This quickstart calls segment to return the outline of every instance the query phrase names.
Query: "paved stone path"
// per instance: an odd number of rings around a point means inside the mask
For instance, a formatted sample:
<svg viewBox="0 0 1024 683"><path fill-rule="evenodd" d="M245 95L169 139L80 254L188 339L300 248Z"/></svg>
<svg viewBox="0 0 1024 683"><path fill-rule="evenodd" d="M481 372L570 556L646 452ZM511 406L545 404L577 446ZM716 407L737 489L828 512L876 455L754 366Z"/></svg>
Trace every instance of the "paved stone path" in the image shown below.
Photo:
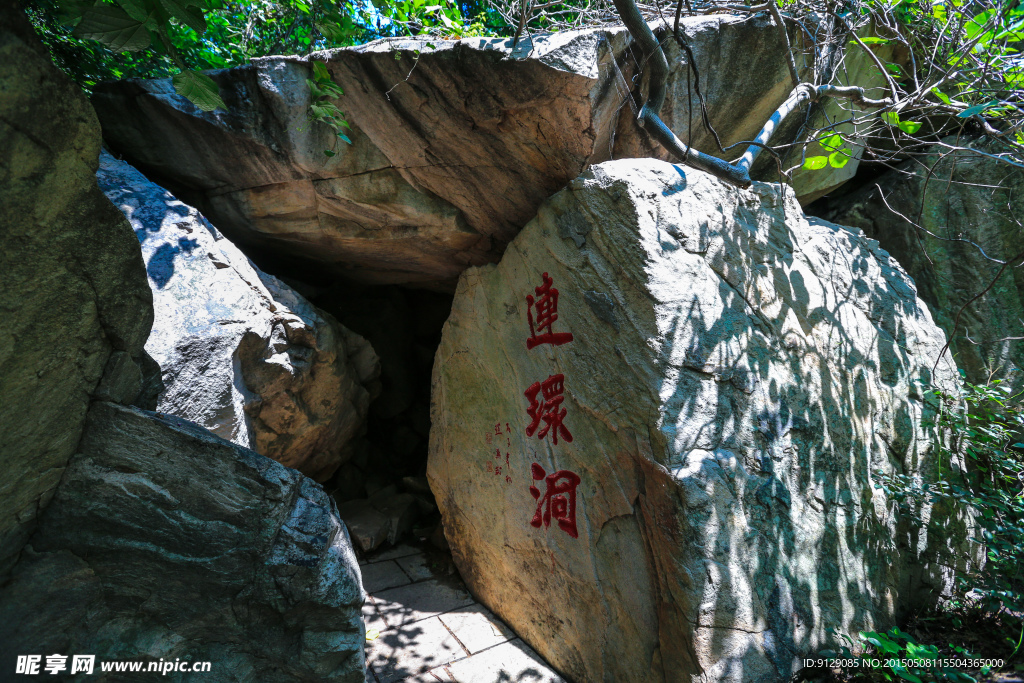
<svg viewBox="0 0 1024 683"><path fill-rule="evenodd" d="M400 545L362 559L361 566L364 587L369 595L363 614L368 636L379 635L366 643L366 683L393 683L399 681L422 683L450 682L469 683L565 683L537 654L489 611L472 598L450 563L434 553L408 545Z"/></svg>

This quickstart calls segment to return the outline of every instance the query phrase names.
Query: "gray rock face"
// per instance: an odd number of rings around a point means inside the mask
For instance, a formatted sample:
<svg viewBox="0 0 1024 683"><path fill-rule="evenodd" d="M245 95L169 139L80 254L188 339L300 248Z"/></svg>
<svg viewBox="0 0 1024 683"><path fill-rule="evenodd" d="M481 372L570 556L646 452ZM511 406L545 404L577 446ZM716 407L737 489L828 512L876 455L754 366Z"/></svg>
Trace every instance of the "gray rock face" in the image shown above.
<svg viewBox="0 0 1024 683"><path fill-rule="evenodd" d="M569 679L592 681L779 681L788 679L801 657L826 645L828 627L848 633L889 626L899 611L944 585L940 567L952 561L954 532L910 534L891 513L891 503L874 485L877 470L932 476L933 458L925 393L932 382L948 383L957 371L948 357L930 372L945 339L899 265L872 240L840 226L805 218L791 191L762 183L741 191L704 174L651 159L598 164L551 198L510 246L499 265L470 269L462 276L435 361L429 477L458 567L473 593Z"/></svg>
<svg viewBox="0 0 1024 683"><path fill-rule="evenodd" d="M365 552L370 552L381 546L386 541L392 545L396 544L399 538L411 529L416 519L421 513L428 514L437 510L427 497L397 492L394 486L389 486L367 499L355 499L339 503L339 514L349 529L354 542Z"/></svg>
<svg viewBox="0 0 1024 683"><path fill-rule="evenodd" d="M0 207L0 418L0 578L6 574L31 531L38 512L45 507L79 441L91 394L129 403L139 395L145 341L152 321L152 301L139 251L127 222L97 188L95 177L101 134L94 112L78 87L56 69L17 3L0 3Z"/></svg>
<svg viewBox="0 0 1024 683"><path fill-rule="evenodd" d="M148 661L211 661L210 681L302 681L363 682L364 634L360 611L364 598L359 570L346 530L330 497L310 479L254 452L225 441L182 419L98 402L91 409L79 452L72 460L51 503L0 598L0 665L12 672L17 653L95 653L98 662L125 659ZM166 680L192 680L192 674L170 673ZM81 675L61 680L94 680Z"/></svg>
<svg viewBox="0 0 1024 683"><path fill-rule="evenodd" d="M257 260L333 276L340 274L369 284L406 283L450 290L465 267L494 261L544 200L591 164L609 158L650 154L626 102L635 69L624 28L547 35L523 42L512 55L510 40L477 38L458 41L387 41L311 55L308 59L276 57L253 60L251 65L213 74L231 111L205 114L174 93L169 80L120 82L98 86L93 99L109 143L139 168L200 210ZM693 18L685 22L714 121L725 144L751 138L788 93L788 75L775 29L765 16ZM346 95L337 102L355 128L352 147L337 141L324 126L307 122L309 60L323 61ZM678 48L669 41L673 104L665 110L666 121L687 140L687 66ZM718 149L694 116L693 143L711 154ZM337 145L337 156L327 158L322 151Z"/></svg>
<svg viewBox="0 0 1024 683"><path fill-rule="evenodd" d="M146 348L163 369L164 390L157 409L198 423L224 438L262 453L321 481L329 478L349 455L348 445L363 427L379 370L377 358L369 344L277 279L262 272L191 207L179 201L126 164L103 153L98 176L101 188L129 219L140 242L154 298L155 320Z"/></svg>
<svg viewBox="0 0 1024 683"><path fill-rule="evenodd" d="M896 257L918 283L921 298L929 305L938 324L951 336L957 314L964 308L951 345L958 365L972 382L985 383L991 378L1004 378L1017 390L1024 388L1024 280L1024 268L1008 267L996 281L1001 265L983 257L979 246L991 257L1007 260L1024 249L1024 172L988 156L1000 150L991 140L949 140L943 141L951 146L965 145L969 148L949 154L949 148L935 147L907 168L888 172L876 181L885 193L884 201L873 184L819 209L827 219L862 229ZM919 224L920 230L895 212ZM993 287L979 296L995 280Z"/></svg>

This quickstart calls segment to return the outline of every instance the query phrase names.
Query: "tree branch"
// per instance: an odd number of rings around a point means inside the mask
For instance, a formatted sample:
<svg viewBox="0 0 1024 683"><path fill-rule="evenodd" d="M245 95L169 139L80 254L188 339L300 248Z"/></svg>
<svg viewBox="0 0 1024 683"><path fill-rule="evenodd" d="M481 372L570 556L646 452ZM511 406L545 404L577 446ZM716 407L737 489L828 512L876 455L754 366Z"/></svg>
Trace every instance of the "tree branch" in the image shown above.
<svg viewBox="0 0 1024 683"><path fill-rule="evenodd" d="M789 37L781 14L774 0L767 3L769 10L772 15L780 33L785 47L785 55L794 88L800 84L800 80Z"/></svg>

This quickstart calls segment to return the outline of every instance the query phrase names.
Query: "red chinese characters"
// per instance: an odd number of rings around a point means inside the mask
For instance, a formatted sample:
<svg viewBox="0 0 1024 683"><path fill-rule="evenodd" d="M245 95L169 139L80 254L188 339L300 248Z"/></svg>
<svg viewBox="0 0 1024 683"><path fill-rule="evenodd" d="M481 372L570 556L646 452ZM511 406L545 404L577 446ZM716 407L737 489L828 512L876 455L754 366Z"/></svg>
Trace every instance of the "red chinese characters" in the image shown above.
<svg viewBox="0 0 1024 683"><path fill-rule="evenodd" d="M542 275L542 286L535 288L536 299L531 295L527 295L527 315L529 323L531 336L527 341L527 348L531 349L542 344L560 345L573 341L573 335L567 332L557 333L552 331L552 326L558 318L558 302L559 290L552 287L553 281L545 271ZM536 309L536 321L532 309Z"/></svg>
<svg viewBox="0 0 1024 683"><path fill-rule="evenodd" d="M538 487L531 484L529 491L538 504L530 524L536 528L549 527L552 519L556 520L558 527L574 539L578 538L576 517L577 489L581 481L579 475L567 470L559 470L548 476L537 462L531 464L532 479L536 482L545 481L545 490L543 495ZM533 383L524 393L529 402L527 413L532 420L526 429L526 437L537 436L541 441L550 434L552 445L558 445L560 439L568 443L573 441L573 436L563 421L568 411L562 405L565 399L565 377L562 373L549 375L547 379ZM553 287L553 279L545 271L542 275L542 285L535 288L536 299L531 295L527 296L527 315L530 331L527 346L528 350L542 344L557 346L573 341L573 335L568 332L553 332L553 325L558 319L558 290Z"/></svg>
<svg viewBox="0 0 1024 683"><path fill-rule="evenodd" d="M550 375L544 382L536 382L523 393L530 401L527 412L532 421L525 431L527 436L532 437L542 421L546 424L537 434L539 439L543 439L550 431L553 442L556 446L560 435L566 442L573 442L573 436L562 422L568 410L561 407L564 397L564 374ZM540 393L543 400L537 400Z"/></svg>
<svg viewBox="0 0 1024 683"><path fill-rule="evenodd" d="M502 431L502 423L494 423L493 429L489 428L484 438L489 447L500 446L500 437L505 436L507 450L503 453L501 448L494 448L493 454L486 464L486 472L500 478L504 474L505 484L512 484L510 455L511 443L511 429L508 423L504 423L504 431ZM500 462L504 458L504 465Z"/></svg>
<svg viewBox="0 0 1024 683"><path fill-rule="evenodd" d="M545 471L538 463L533 463L531 467L532 478L536 481L543 480L547 486L543 498L537 486L530 485L530 493L537 501L537 507L531 525L536 528L549 526L553 517L561 529L573 538L578 538L576 518L576 490L581 481L579 476L567 470L560 470L545 477Z"/></svg>

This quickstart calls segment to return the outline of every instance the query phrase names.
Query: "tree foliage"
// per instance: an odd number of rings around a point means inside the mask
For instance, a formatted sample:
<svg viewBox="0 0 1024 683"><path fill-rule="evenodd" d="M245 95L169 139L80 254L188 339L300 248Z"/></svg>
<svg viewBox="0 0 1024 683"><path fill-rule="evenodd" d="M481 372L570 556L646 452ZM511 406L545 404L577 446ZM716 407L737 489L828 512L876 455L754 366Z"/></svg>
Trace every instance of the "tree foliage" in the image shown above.
<svg viewBox="0 0 1024 683"><path fill-rule="evenodd" d="M149 78L242 65L252 58L276 54L308 54L313 51L360 44L377 38L421 34L461 36L473 32L486 33L484 25L466 20L466 12L485 12L480 6L457 5L448 0L430 6L423 0L336 2L329 0L244 0L237 2L214 0L27 0L26 10L58 66L88 91L98 81L135 77ZM204 98L208 93L193 75L179 79L183 88Z"/></svg>
<svg viewBox="0 0 1024 683"><path fill-rule="evenodd" d="M678 28L681 17L719 12L738 13L767 12L799 37L787 51L795 85L806 84L790 111L819 100L851 52L861 50L871 58L887 86L861 96L860 103L885 101L885 105L864 107L853 97L844 117L804 131L802 147L770 145L767 138L751 140L748 166L765 150L777 158L785 176L797 169L841 168L863 147L867 159L894 165L948 135L966 131L985 133L1005 142L1005 160L1024 167L1024 8L1018 0L846 0L838 4L824 0L775 0L758 5L731 5L726 0L666 3L598 0L343 0L29 0L29 12L59 65L87 89L101 79L178 75L174 85L203 109L219 104L214 86L200 71L243 64L250 58L272 54L299 54L397 36L426 36L439 39L481 35L522 37L535 31L552 31L620 23L631 4L645 22L660 22L657 41L685 40ZM676 155L691 161L700 153L679 148ZM718 156L723 150L702 150Z"/></svg>

